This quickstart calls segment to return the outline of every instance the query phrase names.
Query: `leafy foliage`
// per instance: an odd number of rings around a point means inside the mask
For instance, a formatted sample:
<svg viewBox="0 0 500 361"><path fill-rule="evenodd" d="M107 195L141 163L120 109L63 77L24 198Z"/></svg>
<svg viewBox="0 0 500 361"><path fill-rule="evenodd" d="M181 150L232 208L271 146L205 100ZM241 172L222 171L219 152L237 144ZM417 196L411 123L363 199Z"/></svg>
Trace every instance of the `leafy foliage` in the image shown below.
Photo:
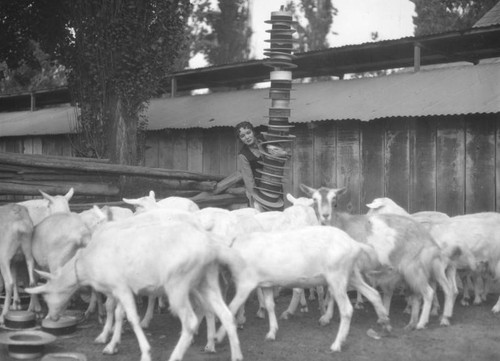
<svg viewBox="0 0 500 361"><path fill-rule="evenodd" d="M89 137L100 135L101 142L81 151L86 156L107 156L116 162L133 164L137 161L136 156L137 133L146 128L146 123L140 116L148 101L155 93L159 83L172 69L187 40L186 26L191 7L189 0L5 0L0 3L1 20L0 25L1 40L0 57L10 68L15 68L24 62L36 68L37 62L32 52L26 50L30 41L36 41L45 52L65 66L69 75L69 84L81 109L80 128L90 130Z"/></svg>
<svg viewBox="0 0 500 361"><path fill-rule="evenodd" d="M333 18L338 14L338 9L333 5L331 0L301 0L297 7L293 2L288 2L285 9L295 15L296 20L298 17L297 13L302 12L306 20L306 24L303 27L299 22L296 26L297 34L298 32L299 43L297 47L298 52L321 50L329 47L327 37L330 33L330 29L333 22Z"/></svg>
<svg viewBox="0 0 500 361"><path fill-rule="evenodd" d="M197 2L197 6L193 13L193 23L192 27L194 36L193 49L193 53L202 52L206 57L208 62L213 65L217 65L248 60L250 51L249 46L249 41L252 33L248 21L248 11L245 0L218 0L218 11L211 9L211 2L208 0L202 0Z"/></svg>
<svg viewBox="0 0 500 361"><path fill-rule="evenodd" d="M415 36L419 36L431 34L435 34L444 32L471 28L480 18L496 4L498 0L411 0L415 5L415 11L417 15L412 18L415 25Z"/></svg>

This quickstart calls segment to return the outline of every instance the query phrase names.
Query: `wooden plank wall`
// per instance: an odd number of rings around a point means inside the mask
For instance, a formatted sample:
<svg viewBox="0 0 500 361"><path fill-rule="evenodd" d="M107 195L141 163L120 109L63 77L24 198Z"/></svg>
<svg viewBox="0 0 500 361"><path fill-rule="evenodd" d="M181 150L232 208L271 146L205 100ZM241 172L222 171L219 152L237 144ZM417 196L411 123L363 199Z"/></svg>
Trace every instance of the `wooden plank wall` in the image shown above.
<svg viewBox="0 0 500 361"><path fill-rule="evenodd" d="M380 119L364 122L356 120L311 122L306 124L296 124L292 131L296 138L292 147L292 161L287 164L285 190L296 196L302 196L298 186L302 183L312 186L347 187L348 191L338 206L353 213L366 212L365 204L378 197L390 197L411 212L426 210L437 210L453 215L483 211L500 211L500 114L462 116L436 116L416 118L400 118ZM165 130L148 132L144 166L184 170L224 176L236 171L236 158L240 145L231 127L217 127L209 129ZM0 151L71 156L71 145L66 136L23 137L0 138Z"/></svg>

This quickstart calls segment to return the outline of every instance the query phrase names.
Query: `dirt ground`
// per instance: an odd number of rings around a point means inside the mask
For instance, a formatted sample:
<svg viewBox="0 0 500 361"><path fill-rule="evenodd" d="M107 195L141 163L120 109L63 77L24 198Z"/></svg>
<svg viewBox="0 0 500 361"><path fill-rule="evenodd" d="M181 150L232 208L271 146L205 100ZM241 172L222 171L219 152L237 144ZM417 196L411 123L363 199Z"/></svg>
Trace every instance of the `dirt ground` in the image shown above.
<svg viewBox="0 0 500 361"><path fill-rule="evenodd" d="M363 310L354 310L349 335L341 353L328 352L338 329L338 311L329 326L322 327L318 325L319 314L316 301L309 301L309 313L298 314L287 320L279 320L279 329L276 341L265 341L264 337L268 329L268 321L254 317L257 307L256 299L252 297L247 304L247 321L243 329L239 330L239 337L244 358L250 361L269 361L273 360L300 361L306 360L373 361L410 360L429 361L464 360L493 361L500 360L500 315L493 314L491 310L498 296L491 294L484 305L463 307L457 301L451 327L440 327L438 317L432 317L426 330L406 331L404 327L409 319L409 315L403 313L404 299L400 296L394 298L391 310L391 322L393 330L391 335L378 340L372 338L367 335L367 330L371 328L377 329L375 313L369 303ZM80 352L86 355L89 361L99 360L114 361L136 361L140 359L140 353L136 339L130 327L126 326L118 354L111 356L102 354L103 345L94 344L93 341L100 331L100 326L94 318L79 325L77 331L71 335L59 337L55 342L45 347L45 352ZM152 348L152 360L167 360L179 336L180 322L167 312L155 315L150 328L146 333ZM227 339L217 347L217 354L207 354L202 351L206 341L205 323L203 322L199 333L184 358L187 361L208 361L231 360ZM285 310L290 300L290 294L280 295L276 300L277 316ZM9 360L6 346L0 344L0 360Z"/></svg>

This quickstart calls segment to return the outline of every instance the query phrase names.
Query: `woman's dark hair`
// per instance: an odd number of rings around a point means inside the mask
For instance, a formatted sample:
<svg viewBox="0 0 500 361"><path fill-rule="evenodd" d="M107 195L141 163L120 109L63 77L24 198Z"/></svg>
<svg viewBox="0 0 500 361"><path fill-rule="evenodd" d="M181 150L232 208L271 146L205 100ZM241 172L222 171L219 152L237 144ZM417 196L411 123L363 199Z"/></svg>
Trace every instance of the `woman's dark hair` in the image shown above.
<svg viewBox="0 0 500 361"><path fill-rule="evenodd" d="M256 134L256 130L255 132L253 125L250 122L246 121L245 121L238 123L235 127L235 134L238 139L239 139L239 134L240 128L244 128L252 130L254 133L255 134Z"/></svg>

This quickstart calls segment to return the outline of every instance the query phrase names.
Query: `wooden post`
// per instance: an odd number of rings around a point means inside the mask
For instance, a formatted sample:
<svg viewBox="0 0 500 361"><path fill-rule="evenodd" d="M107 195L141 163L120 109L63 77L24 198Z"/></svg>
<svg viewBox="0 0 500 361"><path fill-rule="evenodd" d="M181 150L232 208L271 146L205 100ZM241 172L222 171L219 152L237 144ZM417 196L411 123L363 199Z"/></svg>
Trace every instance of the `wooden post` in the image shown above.
<svg viewBox="0 0 500 361"><path fill-rule="evenodd" d="M35 95L32 91L32 93L30 93L30 107L31 111L34 111L36 107L36 102Z"/></svg>
<svg viewBox="0 0 500 361"><path fill-rule="evenodd" d="M421 59L421 47L419 43L415 43L414 46L414 72L416 72L420 71Z"/></svg>
<svg viewBox="0 0 500 361"><path fill-rule="evenodd" d="M172 77L171 80L171 98L174 98L176 96L177 86L177 79L174 77Z"/></svg>

